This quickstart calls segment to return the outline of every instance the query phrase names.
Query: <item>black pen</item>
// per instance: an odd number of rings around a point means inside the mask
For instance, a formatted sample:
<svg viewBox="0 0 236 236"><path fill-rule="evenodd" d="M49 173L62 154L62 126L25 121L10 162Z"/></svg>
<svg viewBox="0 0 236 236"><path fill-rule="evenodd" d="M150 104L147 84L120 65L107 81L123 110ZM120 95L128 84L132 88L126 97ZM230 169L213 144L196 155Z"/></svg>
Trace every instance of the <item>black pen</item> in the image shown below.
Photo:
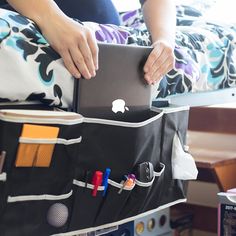
<svg viewBox="0 0 236 236"><path fill-rule="evenodd" d="M2 151L0 157L0 175L2 172L3 166L5 161L6 153L6 151Z"/></svg>

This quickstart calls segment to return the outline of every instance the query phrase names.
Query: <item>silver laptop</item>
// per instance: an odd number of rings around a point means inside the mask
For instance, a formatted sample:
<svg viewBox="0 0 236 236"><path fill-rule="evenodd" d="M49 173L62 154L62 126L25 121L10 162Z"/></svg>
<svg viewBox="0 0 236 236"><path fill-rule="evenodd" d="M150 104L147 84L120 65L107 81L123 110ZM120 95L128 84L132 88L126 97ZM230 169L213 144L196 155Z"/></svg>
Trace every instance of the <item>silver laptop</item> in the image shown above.
<svg viewBox="0 0 236 236"><path fill-rule="evenodd" d="M99 69L97 72L96 77L89 80L81 79L75 80L74 103L74 110L86 117L108 119L124 121L139 121L139 116L149 110L151 102L151 86L147 84L144 78L143 67L146 61L146 60L152 49L151 47L131 46L125 45L103 44L99 44Z"/></svg>

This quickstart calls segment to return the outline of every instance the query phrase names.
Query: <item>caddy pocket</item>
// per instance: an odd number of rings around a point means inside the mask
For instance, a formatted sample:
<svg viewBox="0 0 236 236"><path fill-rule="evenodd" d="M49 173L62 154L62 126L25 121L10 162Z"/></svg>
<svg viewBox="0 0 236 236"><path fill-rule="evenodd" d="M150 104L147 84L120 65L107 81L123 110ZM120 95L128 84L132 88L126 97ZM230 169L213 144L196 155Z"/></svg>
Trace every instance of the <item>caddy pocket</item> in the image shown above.
<svg viewBox="0 0 236 236"><path fill-rule="evenodd" d="M100 206L100 208L96 218L95 225L99 225L104 224L111 222L117 221L119 217L120 212L122 211L123 207L126 203L126 202L133 190L136 186L136 184L130 187L124 187L122 181L118 183L110 179L109 180L109 185L106 193L103 197L102 202Z"/></svg>
<svg viewBox="0 0 236 236"><path fill-rule="evenodd" d="M125 217L129 217L140 214L147 210L145 207L147 201L151 194L156 196L155 205L156 206L151 209L153 209L158 207L158 193L161 189L159 184L162 175L164 175L165 167L166 166L162 163L158 163L154 168L154 175L151 181L149 182L142 182L138 180L136 180L136 185L132 192L131 192L130 196L127 200L124 207L121 212L119 219L121 219ZM157 189L159 191L152 191L153 189Z"/></svg>
<svg viewBox="0 0 236 236"><path fill-rule="evenodd" d="M186 137L188 121L188 107L170 107L164 109L162 133L161 150L162 148L161 158L161 162L165 164L166 168L165 167L164 179L161 188L162 190L159 197L161 205L169 204L171 202L180 201L186 199L186 194L185 183L181 180L173 179L172 164L172 156L173 140L177 132L184 145ZM146 208L152 208L153 197L147 203Z"/></svg>
<svg viewBox="0 0 236 236"><path fill-rule="evenodd" d="M0 150L6 151L7 156L3 170L7 177L5 182L0 180L0 190L4 192L1 202L2 209L0 219L0 232L4 232L4 235L52 235L73 231L76 235L108 226L112 226L135 219L166 204L170 205L178 202L185 201L183 182L172 178L172 144L175 133L179 131L181 139L185 137L187 128L187 109L178 109L162 111L153 108L132 121L128 122L86 118L74 113L62 113L63 115L47 112L28 114L13 111L0 111ZM142 176L143 167L148 165L153 171L153 175ZM102 178L94 180L94 175L99 172ZM110 168L109 176L105 178L101 175L107 172ZM50 137L48 130L53 131ZM31 132L32 128L39 131ZM43 135L37 136L42 131ZM34 216L35 211L39 214ZM11 227L10 231L6 230Z"/></svg>
<svg viewBox="0 0 236 236"><path fill-rule="evenodd" d="M157 166L160 160L160 152L162 117L163 113L150 110L141 117L139 117L140 122L126 122L106 120L99 119L85 118L82 127L82 134L83 140L80 145L79 150L79 157L76 162L76 166L82 170L90 170L92 173L98 170L104 173L106 168L110 168L111 172L109 178L109 185L105 197L100 190L96 197L91 197L91 190L85 190L80 186L73 205L77 206L72 218L76 217L77 221L72 219L71 230L75 230L78 225L79 216L83 222L78 229L93 227L114 222L120 219L124 207L133 191L137 188L142 187L135 184L134 189L124 189L119 193L122 186L121 182L124 177L135 173L135 168L139 163L150 162L153 166ZM90 220L86 220L79 212L87 211L84 215ZM125 214L123 219L128 217L130 214ZM141 194L139 201L143 201ZM87 210L86 206L93 206Z"/></svg>
<svg viewBox="0 0 236 236"><path fill-rule="evenodd" d="M25 111L9 110L1 112L0 130L1 135L0 144L0 149L6 151L6 157L4 165L4 170L7 175L7 179L4 189L4 199L1 198L2 211L1 212L0 224L1 232L6 232L6 235L49 235L49 232L59 232L68 228L71 213L72 193L72 189L74 173L74 161L77 157L78 151L78 147L81 141L80 123L82 122L82 117L74 113L40 111L40 114L35 111ZM64 225L59 227L55 227L46 222L47 212L56 212L60 207L68 212L68 218ZM49 210L50 206L58 202L59 208L54 206ZM13 230L18 230L13 232L8 229L14 224Z"/></svg>
<svg viewBox="0 0 236 236"><path fill-rule="evenodd" d="M99 186L96 195L96 197L92 196L92 192L94 187L92 184L77 180L73 180L74 188L74 196L73 211L71 219L70 227L70 231L86 228L89 226L93 226L101 203L102 201L102 188L100 187Z"/></svg>

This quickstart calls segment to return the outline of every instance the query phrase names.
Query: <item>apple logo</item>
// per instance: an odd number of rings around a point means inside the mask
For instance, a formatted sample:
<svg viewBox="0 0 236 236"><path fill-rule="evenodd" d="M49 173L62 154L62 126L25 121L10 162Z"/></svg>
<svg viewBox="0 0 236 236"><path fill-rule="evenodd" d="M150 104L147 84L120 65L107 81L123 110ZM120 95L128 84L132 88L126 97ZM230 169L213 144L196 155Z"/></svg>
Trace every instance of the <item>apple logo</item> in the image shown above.
<svg viewBox="0 0 236 236"><path fill-rule="evenodd" d="M126 109L128 112L129 108L125 106L125 101L122 99L117 99L113 101L112 104L112 111L115 113L120 112L124 113Z"/></svg>

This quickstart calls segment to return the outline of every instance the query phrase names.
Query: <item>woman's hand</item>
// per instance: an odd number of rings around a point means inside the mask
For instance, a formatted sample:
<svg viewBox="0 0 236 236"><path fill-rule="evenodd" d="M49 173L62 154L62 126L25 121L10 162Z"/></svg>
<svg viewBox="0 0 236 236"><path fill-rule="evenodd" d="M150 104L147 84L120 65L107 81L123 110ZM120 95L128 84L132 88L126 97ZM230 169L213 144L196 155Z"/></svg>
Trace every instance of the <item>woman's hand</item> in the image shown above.
<svg viewBox="0 0 236 236"><path fill-rule="evenodd" d="M43 34L51 46L59 53L63 60L65 65L68 70L74 77L79 78L82 76L87 79L95 76L98 68L98 47L96 42L95 35L85 26L64 15L62 17L61 15L52 19L52 21L42 25L41 28Z"/></svg>
<svg viewBox="0 0 236 236"><path fill-rule="evenodd" d="M38 25L42 32L45 37L51 46L59 53L63 60L66 67L69 71L74 77L79 78L82 76L87 79L94 77L98 68L98 49L96 41L95 36L87 27L77 22L65 15L57 5L54 0L42 0L38 1L30 0L24 0L24 4L21 0L7 0L10 5L14 8L21 14L33 20Z"/></svg>
<svg viewBox="0 0 236 236"><path fill-rule="evenodd" d="M162 77L172 69L173 70L175 58L174 60L174 55L172 47L165 41L156 41L153 45L153 49L148 58L145 64L144 69L144 77L148 83L149 85L154 84L162 79Z"/></svg>
<svg viewBox="0 0 236 236"><path fill-rule="evenodd" d="M144 19L151 36L154 48L147 60L147 61L144 67L145 78L149 84L153 84L157 82L167 73L174 67L174 60L175 33L176 25L176 12L175 1L171 0L146 0L143 5L143 11Z"/></svg>

